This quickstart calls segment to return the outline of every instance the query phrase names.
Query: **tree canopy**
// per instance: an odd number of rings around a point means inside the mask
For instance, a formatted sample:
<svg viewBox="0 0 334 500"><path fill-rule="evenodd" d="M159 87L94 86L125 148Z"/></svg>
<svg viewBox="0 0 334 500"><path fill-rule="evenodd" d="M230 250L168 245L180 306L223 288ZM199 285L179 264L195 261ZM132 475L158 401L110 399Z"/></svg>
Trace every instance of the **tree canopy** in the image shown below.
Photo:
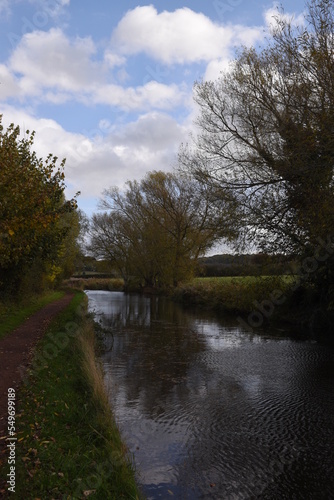
<svg viewBox="0 0 334 500"><path fill-rule="evenodd" d="M64 161L58 166L57 157L50 154L45 160L38 158L36 154L32 149L35 134L27 131L25 138L20 138L20 128L11 124L6 131L1 124L0 118L0 290L16 292L27 275L33 268L42 281L44 275L49 273L51 277L65 252L64 243L69 234L74 222L76 207L76 199L66 201L64 195L65 183L64 178Z"/></svg>

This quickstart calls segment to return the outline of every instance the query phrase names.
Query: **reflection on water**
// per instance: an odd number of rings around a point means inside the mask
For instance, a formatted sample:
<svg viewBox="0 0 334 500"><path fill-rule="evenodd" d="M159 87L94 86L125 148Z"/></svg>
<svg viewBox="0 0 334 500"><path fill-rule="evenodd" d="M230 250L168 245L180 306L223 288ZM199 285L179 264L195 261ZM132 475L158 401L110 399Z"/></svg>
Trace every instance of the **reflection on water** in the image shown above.
<svg viewBox="0 0 334 500"><path fill-rule="evenodd" d="M139 482L147 498L209 499L334 499L333 451L334 447L334 349L309 342L296 341L286 338L251 334L232 322L223 323L204 314L187 312L164 298L126 295L121 292L103 292L89 291L89 310L95 310L97 317L109 332L105 334L105 352L103 356L106 383L115 415L123 436L135 458Z"/></svg>

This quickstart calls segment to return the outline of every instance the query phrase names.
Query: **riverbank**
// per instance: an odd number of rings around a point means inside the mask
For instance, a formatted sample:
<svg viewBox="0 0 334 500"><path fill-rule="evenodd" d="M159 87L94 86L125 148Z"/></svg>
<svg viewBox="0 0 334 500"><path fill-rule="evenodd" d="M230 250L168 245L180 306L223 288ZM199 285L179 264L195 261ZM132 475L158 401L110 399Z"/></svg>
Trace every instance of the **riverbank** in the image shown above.
<svg viewBox="0 0 334 500"><path fill-rule="evenodd" d="M188 283L179 285L174 291L172 295L173 299L181 303L186 306L194 306L215 311L234 314L247 313L251 312L264 301L273 300L277 301L285 295L287 295L292 282L291 278L286 276L246 276L244 277L200 278L197 278Z"/></svg>
<svg viewBox="0 0 334 500"><path fill-rule="evenodd" d="M321 301L310 285L302 281L300 277L289 275L274 275L270 276L254 276L195 278L188 282L179 284L175 289L147 289L134 286L127 290L132 292L165 295L186 307L193 307L208 310L220 314L237 316L241 323L251 331L268 324L272 324L280 328L295 328L296 335L309 336L316 338L322 338L327 341L333 341L332 333L334 321L334 306ZM124 282L120 279L101 279L90 278L70 280L67 282L67 286L90 290L124 291Z"/></svg>
<svg viewBox="0 0 334 500"><path fill-rule="evenodd" d="M230 314L237 316L241 325L251 331L269 324L281 327L294 328L296 336L300 334L333 342L332 334L334 319L334 311L320 302L317 295L309 285L302 283L298 276L276 276L205 278L198 278L189 283L182 284L173 291L172 298L183 305L215 311L219 314Z"/></svg>
<svg viewBox="0 0 334 500"><path fill-rule="evenodd" d="M86 297L82 292L76 292L72 302L54 321L37 347L29 374L17 394L15 422L17 439L15 451L15 492L18 498L106 498L110 499L129 498L141 498L135 482L133 464L122 441L109 406L103 383L102 371L95 358L95 344L94 323L86 313ZM0 474L9 473L5 466Z"/></svg>

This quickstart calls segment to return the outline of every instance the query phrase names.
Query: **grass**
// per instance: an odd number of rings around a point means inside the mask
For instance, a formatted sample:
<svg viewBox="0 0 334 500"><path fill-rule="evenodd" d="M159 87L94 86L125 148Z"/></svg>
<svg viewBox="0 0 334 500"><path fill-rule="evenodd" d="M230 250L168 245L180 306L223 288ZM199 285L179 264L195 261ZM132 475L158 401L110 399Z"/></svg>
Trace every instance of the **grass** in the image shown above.
<svg viewBox="0 0 334 500"><path fill-rule="evenodd" d="M229 276L223 277L207 277L195 278L193 281L196 283L209 283L213 284L222 283L247 283L252 284L256 283L261 279L273 279L277 277L287 283L290 283L294 280L293 275L282 275L278 276L270 275L262 275L260 276L247 276L227 277Z"/></svg>
<svg viewBox="0 0 334 500"><path fill-rule="evenodd" d="M179 286L174 293L174 299L186 305L194 305L204 308L219 311L235 313L246 312L248 313L254 310L255 305L265 300L269 300L273 293L280 291L282 294L287 293L290 286L293 282L292 276L247 276L244 277L197 278L190 282Z"/></svg>
<svg viewBox="0 0 334 500"><path fill-rule="evenodd" d="M95 339L93 322L86 314L85 295L78 291L70 305L51 325L48 332L38 346L29 377L20 393L16 425L17 431L17 498L38 499L88 498L97 499L135 499L141 497L135 482L132 462L123 443L112 415L104 389L102 371L95 358Z"/></svg>
<svg viewBox="0 0 334 500"><path fill-rule="evenodd" d="M28 304L8 304L0 303L0 339L19 326L26 319L34 313L49 303L61 298L65 293L61 291L55 291L46 293L42 296L30 298Z"/></svg>

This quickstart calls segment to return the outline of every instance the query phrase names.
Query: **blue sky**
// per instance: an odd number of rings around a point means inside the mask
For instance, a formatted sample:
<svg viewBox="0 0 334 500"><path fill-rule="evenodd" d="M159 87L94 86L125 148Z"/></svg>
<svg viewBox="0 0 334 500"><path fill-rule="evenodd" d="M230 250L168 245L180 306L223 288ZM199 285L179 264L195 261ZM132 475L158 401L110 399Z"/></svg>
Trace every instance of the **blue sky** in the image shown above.
<svg viewBox="0 0 334 500"><path fill-rule="evenodd" d="M241 0L184 1L170 0L149 3L134 1L113 2L100 0L0 0L0 109L5 126L12 122L23 129L36 130L35 150L45 158L50 152L67 160L65 170L68 198L80 190L79 207L89 215L96 210L97 202L105 188L115 185L122 187L126 180L140 179L150 170L172 170L180 143L189 141L189 134L193 131L197 110L192 98L193 81L203 79L216 79L234 55L235 47L264 44L264 38L277 4L269 1ZM305 9L303 1L290 0L282 3L285 11L298 19Z"/></svg>

